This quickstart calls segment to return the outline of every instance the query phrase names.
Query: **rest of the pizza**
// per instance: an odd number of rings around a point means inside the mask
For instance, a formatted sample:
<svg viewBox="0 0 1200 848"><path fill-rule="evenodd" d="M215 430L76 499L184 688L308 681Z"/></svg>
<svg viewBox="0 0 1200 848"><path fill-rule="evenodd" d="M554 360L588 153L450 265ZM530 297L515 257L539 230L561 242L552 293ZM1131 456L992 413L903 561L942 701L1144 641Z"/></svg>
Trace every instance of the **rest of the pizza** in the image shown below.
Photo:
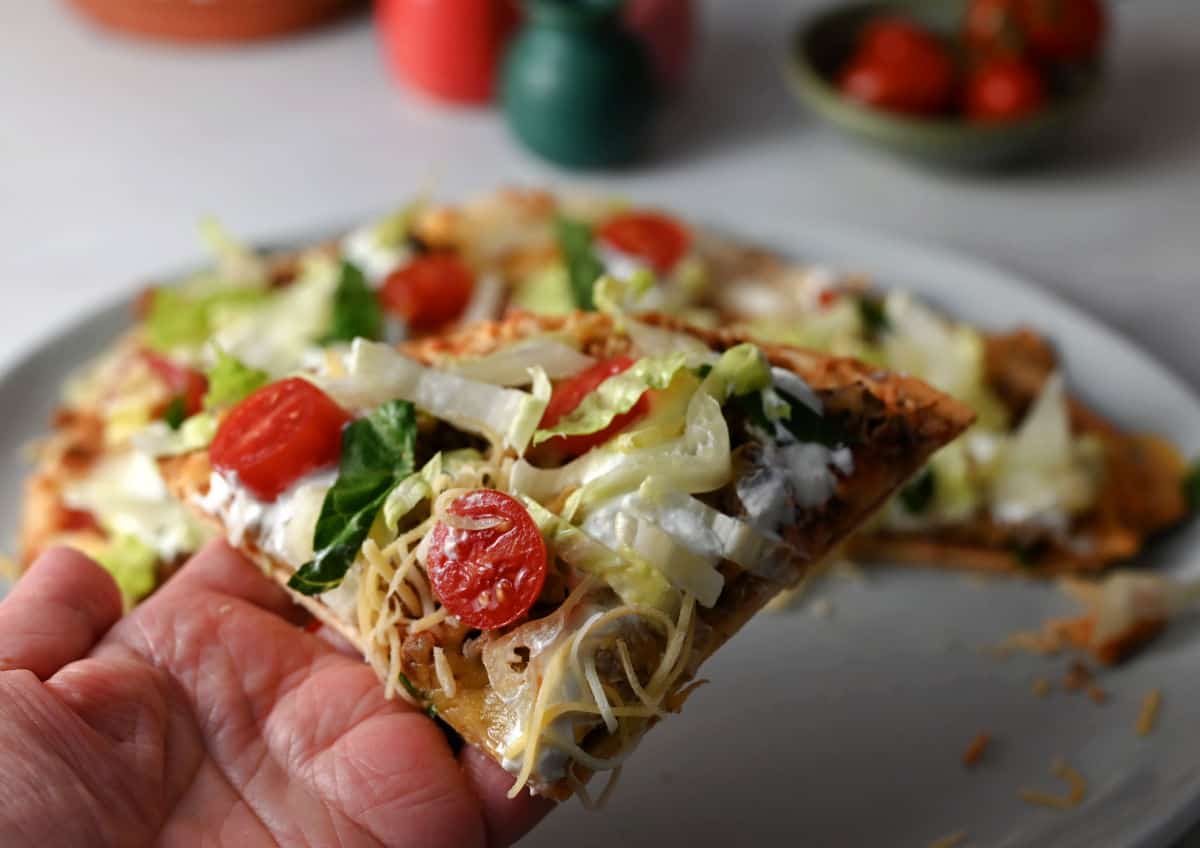
<svg viewBox="0 0 1200 848"><path fill-rule="evenodd" d="M971 424L971 411L923 383L850 360L753 342L734 332L701 331L659 316L634 319L616 311L539 318L526 313L396 347L364 340L331 352L298 375L269 383L217 412L213 439L202 449L169 445L163 473L178 496L294 593L296 599L361 650L388 690L427 708L518 776L514 786L561 798L581 789L592 772L617 769L650 726L681 706L698 666L768 601L855 529L937 450Z"/></svg>

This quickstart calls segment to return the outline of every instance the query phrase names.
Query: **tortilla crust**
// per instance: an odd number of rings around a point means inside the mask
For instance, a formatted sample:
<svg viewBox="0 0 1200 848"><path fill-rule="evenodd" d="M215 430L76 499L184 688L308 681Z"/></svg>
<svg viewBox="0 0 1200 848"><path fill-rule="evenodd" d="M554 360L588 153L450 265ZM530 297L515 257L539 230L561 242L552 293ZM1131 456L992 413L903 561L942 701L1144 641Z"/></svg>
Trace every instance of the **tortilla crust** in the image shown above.
<svg viewBox="0 0 1200 848"><path fill-rule="evenodd" d="M968 427L974 416L966 407L914 379L884 374L853 360L827 357L780 345L760 345L771 362L799 374L821 396L828 416L834 418L854 443L854 471L839 480L834 495L823 507L799 512L785 532L786 540L805 555L793 574L796 581L880 505L937 449ZM594 312L558 317L537 317L522 313L503 321L483 323L448 336L427 339L406 345L405 353L430 365L452 356L483 355L537 333L558 332L576 340L584 351L597 355L617 354L630 346L628 338L615 332L612 318ZM700 664L730 638L784 586L749 573L730 562L720 564L727 584L713 609L697 608L698 623L690 661L678 686L693 678ZM431 697L440 717L465 739L499 761L503 756L487 732L489 726L483 711L487 687L473 691L460 685L457 698ZM204 451L162 461L163 473L174 494L191 504L208 489L211 469ZM718 351L750 339L736 332L699 330L663 316L648 316L648 324L691 334ZM355 629L337 620L317 599L293 593L294 600L361 649ZM284 585L294 569L266 554L251 540L246 540L241 549L268 574ZM611 754L617 738L593 733L583 744L599 757ZM552 784L531 784L538 793L563 800L573 792L565 779ZM678 687L671 702L676 708L682 700Z"/></svg>

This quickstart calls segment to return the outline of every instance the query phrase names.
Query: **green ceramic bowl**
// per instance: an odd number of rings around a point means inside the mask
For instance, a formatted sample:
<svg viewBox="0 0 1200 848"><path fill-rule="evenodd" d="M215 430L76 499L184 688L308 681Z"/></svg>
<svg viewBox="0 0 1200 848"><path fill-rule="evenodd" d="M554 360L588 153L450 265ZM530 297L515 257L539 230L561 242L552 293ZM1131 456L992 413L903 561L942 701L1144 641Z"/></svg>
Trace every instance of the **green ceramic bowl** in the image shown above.
<svg viewBox="0 0 1200 848"><path fill-rule="evenodd" d="M903 14L946 36L958 31L967 0L869 0L825 10L802 23L792 36L788 66L789 77L800 100L823 119L848 134L882 147L929 163L955 167L994 168L1027 160L1051 148L1077 121L1097 90L1101 77L1099 64L1062 71L1050 80L1051 100L1045 109L1025 119L1005 124L979 125L955 117L935 118L909 117L861 105L842 96L836 86L836 75L852 53L861 29L879 14Z"/></svg>

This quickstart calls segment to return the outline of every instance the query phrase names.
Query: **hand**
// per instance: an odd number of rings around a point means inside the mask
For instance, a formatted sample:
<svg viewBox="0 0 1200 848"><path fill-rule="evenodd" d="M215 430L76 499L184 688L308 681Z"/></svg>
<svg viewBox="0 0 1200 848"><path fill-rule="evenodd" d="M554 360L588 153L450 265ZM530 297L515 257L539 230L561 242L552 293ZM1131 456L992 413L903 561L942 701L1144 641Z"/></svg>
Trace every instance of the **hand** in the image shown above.
<svg viewBox="0 0 1200 848"><path fill-rule="evenodd" d="M513 778L478 750L466 746L456 758L436 723L403 702L387 700L372 668L296 626L303 616L282 590L224 544L213 543L154 595L122 620L119 593L108 574L81 554L60 548L43 555L0 606L0 844L7 846L261 844L462 846L506 844L520 837L550 808L549 802L522 794L511 802L504 796Z"/></svg>

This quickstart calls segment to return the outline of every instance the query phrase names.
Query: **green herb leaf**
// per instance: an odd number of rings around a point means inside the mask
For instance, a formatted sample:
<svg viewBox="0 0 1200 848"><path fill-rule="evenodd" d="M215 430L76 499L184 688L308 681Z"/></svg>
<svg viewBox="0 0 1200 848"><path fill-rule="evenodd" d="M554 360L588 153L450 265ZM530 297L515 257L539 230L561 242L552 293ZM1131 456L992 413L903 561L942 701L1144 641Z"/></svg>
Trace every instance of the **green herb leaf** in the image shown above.
<svg viewBox="0 0 1200 848"><path fill-rule="evenodd" d="M251 368L232 355L219 350L216 362L207 372L208 388L203 400L203 409L208 410L231 407L268 382L270 378L267 372Z"/></svg>
<svg viewBox="0 0 1200 848"><path fill-rule="evenodd" d="M186 401L183 396L177 395L170 402L164 411L162 419L168 426L172 430L178 430L187 418Z"/></svg>
<svg viewBox="0 0 1200 848"><path fill-rule="evenodd" d="M1183 483L1184 495L1185 499L1193 511L1200 511L1200 460L1196 460L1191 469L1185 477Z"/></svg>
<svg viewBox="0 0 1200 848"><path fill-rule="evenodd" d="M865 333L868 338L873 339L886 330L890 329L890 322L887 317L882 301L871 297L860 297L857 302L859 313Z"/></svg>
<svg viewBox="0 0 1200 848"><path fill-rule="evenodd" d="M423 692L414 685L405 673L399 671L398 676L399 682L410 696L419 701L423 701L427 699L427 694Z"/></svg>
<svg viewBox="0 0 1200 848"><path fill-rule="evenodd" d="M381 307L375 293L368 285L360 269L350 262L343 260L338 284L333 297L333 313L330 328L321 341L322 344L352 341L359 337L377 341L382 336L383 318Z"/></svg>
<svg viewBox="0 0 1200 848"><path fill-rule="evenodd" d="M385 501L394 487L413 472L415 459L416 417L413 404L402 400L394 400L380 407L370 414L349 424L342 433L342 452L337 480L326 495L314 530L314 560L301 567L289 581L289 587L306 595L317 594L336 587L342 580L358 553Z"/></svg>
<svg viewBox="0 0 1200 848"><path fill-rule="evenodd" d="M591 227L584 222L559 215L556 221L556 230L559 247L568 272L571 290L577 309L594 311L593 289L596 282L604 272L604 268L592 249L593 237Z"/></svg>
<svg viewBox="0 0 1200 848"><path fill-rule="evenodd" d="M925 468L915 478L899 492L899 500L907 512L915 515L923 513L931 504L936 493L936 477L931 469Z"/></svg>

